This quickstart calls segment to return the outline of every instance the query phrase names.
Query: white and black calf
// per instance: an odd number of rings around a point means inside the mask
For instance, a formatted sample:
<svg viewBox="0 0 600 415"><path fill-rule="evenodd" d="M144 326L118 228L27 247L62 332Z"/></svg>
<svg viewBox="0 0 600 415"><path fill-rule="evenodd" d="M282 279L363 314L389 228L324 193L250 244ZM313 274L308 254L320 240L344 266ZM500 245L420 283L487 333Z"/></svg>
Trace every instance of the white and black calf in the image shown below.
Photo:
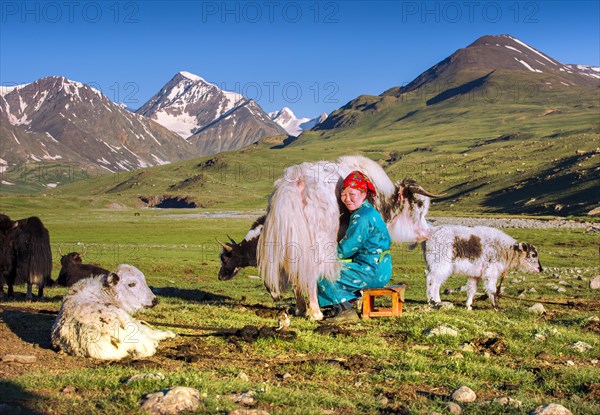
<svg viewBox="0 0 600 415"><path fill-rule="evenodd" d="M523 271L537 273L543 271L536 248L532 245L524 243L519 243L513 238L498 229L482 226L472 227L449 225L444 225L432 228L432 235L423 245L424 257L427 265L426 274L427 298L430 303L440 303L440 289L449 276L453 274L468 276L466 308L471 311L474 296L476 292L478 282L482 280L487 294L490 299L495 310L498 310L498 280L502 281L510 269L519 269Z"/></svg>
<svg viewBox="0 0 600 415"><path fill-rule="evenodd" d="M83 279L72 286L64 297L61 308L53 326L51 337L53 346L71 355L106 360L118 360L129 356L136 358L152 356L156 352L159 342L175 336L173 332L154 329L130 315L140 310L155 306L158 300L148 287L143 273L132 265L121 264L114 272Z"/></svg>

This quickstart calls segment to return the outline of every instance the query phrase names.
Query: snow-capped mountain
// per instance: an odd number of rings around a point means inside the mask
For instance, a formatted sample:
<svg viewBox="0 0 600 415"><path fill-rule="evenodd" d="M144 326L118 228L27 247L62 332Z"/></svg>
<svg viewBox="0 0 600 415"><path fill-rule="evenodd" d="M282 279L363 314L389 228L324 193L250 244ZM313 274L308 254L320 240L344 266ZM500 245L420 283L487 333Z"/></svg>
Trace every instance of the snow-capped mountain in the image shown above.
<svg viewBox="0 0 600 415"><path fill-rule="evenodd" d="M5 168L24 162L59 161L84 164L98 172L105 171L131 170L143 167L168 163L188 157L194 149L188 142L157 123L142 116L127 111L97 90L81 83L62 77L53 76L40 79L30 84L9 88L4 88L0 97L0 157L5 163Z"/></svg>
<svg viewBox="0 0 600 415"><path fill-rule="evenodd" d="M402 97L418 91L421 97L429 96L425 103L428 107L455 97L478 94L501 90L499 95L515 97L519 93L519 97L535 95L539 96L538 92L544 92L596 88L600 85L600 68L592 66L564 64L517 39L508 35L485 35L466 47L458 50L425 71L407 85L392 87L378 96L360 96L331 113L326 120L316 126L314 130L328 130L356 125L376 114L383 108L397 105L401 113Z"/></svg>
<svg viewBox="0 0 600 415"><path fill-rule="evenodd" d="M271 120L257 103L237 93L226 91L196 75L186 72L178 72L164 87L135 113L152 119L186 139L195 146L202 155L212 154L215 152L236 149L247 145L267 136L285 134L284 130Z"/></svg>
<svg viewBox="0 0 600 415"><path fill-rule="evenodd" d="M297 118L290 108L285 107L279 111L277 111L268 113L269 117L276 123L286 130L289 135L296 137L300 135L304 131L309 130L327 118L327 114L323 113L318 117L312 119L308 118Z"/></svg>
<svg viewBox="0 0 600 415"><path fill-rule="evenodd" d="M542 75L538 79L550 87L571 86L597 86L600 82L600 68L591 66L568 64L564 64L534 48L522 41L509 35L504 34L496 36L488 35L481 37L465 48L460 49L423 73L405 87L397 88L400 93L409 92L438 79L448 80L452 81L457 73L467 71L514 71Z"/></svg>

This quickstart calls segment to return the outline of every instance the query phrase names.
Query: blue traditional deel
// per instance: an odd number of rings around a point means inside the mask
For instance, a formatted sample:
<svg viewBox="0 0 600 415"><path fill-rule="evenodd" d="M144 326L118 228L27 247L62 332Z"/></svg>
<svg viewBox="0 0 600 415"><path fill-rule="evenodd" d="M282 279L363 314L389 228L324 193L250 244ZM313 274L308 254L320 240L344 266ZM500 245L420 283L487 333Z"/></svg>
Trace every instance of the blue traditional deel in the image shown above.
<svg viewBox="0 0 600 415"><path fill-rule="evenodd" d="M345 236L338 244L337 252L338 258L342 263L339 280L331 281L321 277L318 282L318 300L321 307L331 306L355 299L360 297L360 290L368 288L377 288L385 286L391 278L392 272L392 261L389 249L391 241L386 225L378 211L366 199L358 209L351 214L350 223Z"/></svg>

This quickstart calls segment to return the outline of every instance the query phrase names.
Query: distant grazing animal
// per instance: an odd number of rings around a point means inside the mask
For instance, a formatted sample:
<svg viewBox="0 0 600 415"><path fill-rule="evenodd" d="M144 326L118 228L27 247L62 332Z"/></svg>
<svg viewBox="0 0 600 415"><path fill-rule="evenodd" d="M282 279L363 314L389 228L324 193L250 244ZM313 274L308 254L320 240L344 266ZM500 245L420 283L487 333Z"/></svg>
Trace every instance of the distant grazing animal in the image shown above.
<svg viewBox="0 0 600 415"><path fill-rule="evenodd" d="M143 273L132 265L120 264L114 272L83 279L72 286L64 297L61 308L53 326L51 337L53 346L71 355L107 360L117 360L130 356L135 358L153 356L160 341L176 336L173 332L154 329L130 315L141 309L155 306L159 301L148 287Z"/></svg>
<svg viewBox="0 0 600 415"><path fill-rule="evenodd" d="M274 184L275 188L269 198L266 218L258 244L257 255L259 271L273 299L279 299L281 291L291 286L300 293L308 297L309 307L306 313L309 318L320 321L323 317L317 301L317 281L322 276L333 281L339 277L339 266L336 253L338 237L341 232L340 221L340 195L344 178L352 171L359 170L368 176L374 184L378 194L372 204L381 214L387 225L393 241L412 243L423 241L429 238L430 230L425 218L430 204L429 197L439 197L426 191L412 179L406 179L393 183L378 163L362 156L344 156L336 162L307 162L286 168L282 176Z"/></svg>
<svg viewBox="0 0 600 415"><path fill-rule="evenodd" d="M108 270L92 264L83 264L82 259L85 255L85 251L82 255L76 252L72 252L65 255L64 256L61 251L61 269L56 283L61 286L71 286L82 279L91 277L96 275L109 274Z"/></svg>
<svg viewBox="0 0 600 415"><path fill-rule="evenodd" d="M543 271L536 248L532 245L524 243L519 243L511 237L498 229L482 226L472 227L448 225L432 227L432 235L423 246L424 257L427 265L426 276L427 298L430 303L437 303L441 302L439 292L441 286L451 274L465 275L468 279L466 308L471 311L474 297L479 280L483 280L485 290L491 300L494 309L498 311L498 303L499 287L497 283L500 277L500 285L510 269L515 269L537 273Z"/></svg>
<svg viewBox="0 0 600 415"><path fill-rule="evenodd" d="M1 272L6 277L0 277L0 295L3 295L3 284L5 280L8 287L8 297L13 299L14 293L13 285L27 283L27 292L26 299L30 301L33 299L32 286L37 284L39 299L43 298L43 290L45 286L50 286L54 283L51 279L52 258L49 233L39 218L33 217L17 220L16 225L5 215L0 215L0 220L3 224L5 231L0 231L4 236L0 237L3 241L0 253L3 257L0 261L0 268L5 270ZM10 229L6 230L7 225Z"/></svg>

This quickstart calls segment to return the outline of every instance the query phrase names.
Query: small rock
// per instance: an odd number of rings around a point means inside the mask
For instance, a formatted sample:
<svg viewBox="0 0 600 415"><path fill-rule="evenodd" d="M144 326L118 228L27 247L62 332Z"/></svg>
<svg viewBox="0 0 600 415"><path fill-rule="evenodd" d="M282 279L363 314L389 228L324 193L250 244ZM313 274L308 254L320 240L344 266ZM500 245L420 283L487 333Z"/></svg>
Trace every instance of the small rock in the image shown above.
<svg viewBox="0 0 600 415"><path fill-rule="evenodd" d="M453 402L449 402L446 406L445 408L449 413L454 415L458 415L462 413L462 408L457 404Z"/></svg>
<svg viewBox="0 0 600 415"><path fill-rule="evenodd" d="M445 301L441 301L443 302L438 303L433 306L434 309L443 310L450 310L454 308L454 307L453 303Z"/></svg>
<svg viewBox="0 0 600 415"><path fill-rule="evenodd" d="M284 380L287 379L291 378L292 376L291 374L286 372L282 377Z"/></svg>
<svg viewBox="0 0 600 415"><path fill-rule="evenodd" d="M470 343L462 343L460 346L462 351L466 352L475 353L475 349L473 345Z"/></svg>
<svg viewBox="0 0 600 415"><path fill-rule="evenodd" d="M535 357L537 358L535 359L547 361L552 360L552 359L551 355L545 352L539 352Z"/></svg>
<svg viewBox="0 0 600 415"><path fill-rule="evenodd" d="M383 396L380 396L378 399L378 401L381 406L385 406L387 405L389 401L387 397Z"/></svg>
<svg viewBox="0 0 600 415"><path fill-rule="evenodd" d="M592 359L591 358L590 363L594 365L598 363L600 361L597 359Z"/></svg>
<svg viewBox="0 0 600 415"><path fill-rule="evenodd" d="M445 325L442 325L432 329L427 329L423 331L423 334L428 337L444 335L454 336L454 337L458 335L457 331Z"/></svg>
<svg viewBox="0 0 600 415"><path fill-rule="evenodd" d="M452 394L450 398L457 402L466 403L474 402L477 397L473 390L472 390L466 386L462 386L456 390Z"/></svg>
<svg viewBox="0 0 600 415"><path fill-rule="evenodd" d="M61 393L66 394L70 394L76 392L76 388L74 386L68 385L70 386L65 386L61 391Z"/></svg>
<svg viewBox="0 0 600 415"><path fill-rule="evenodd" d="M238 374L238 378L244 381L248 382L249 380L249 378L247 374L243 372L241 372Z"/></svg>
<svg viewBox="0 0 600 415"><path fill-rule="evenodd" d="M569 282L565 281L562 280L557 283L560 285L566 286L569 284L567 283Z"/></svg>
<svg viewBox="0 0 600 415"><path fill-rule="evenodd" d="M37 357L32 355L22 355L8 354L3 356L2 361L7 362L13 362L27 364L32 364L36 362L37 361Z"/></svg>
<svg viewBox="0 0 600 415"><path fill-rule="evenodd" d="M591 279L590 284L590 289L599 289L600 287L600 275L598 275Z"/></svg>
<svg viewBox="0 0 600 415"><path fill-rule="evenodd" d="M238 409L228 412L228 415L270 415L267 411L256 409Z"/></svg>
<svg viewBox="0 0 600 415"><path fill-rule="evenodd" d="M256 402L256 398L255 400L256 393L253 391L249 391L247 392L241 393L231 396L231 399L236 403L243 404L241 405L251 406L255 404Z"/></svg>
<svg viewBox="0 0 600 415"><path fill-rule="evenodd" d="M446 295L451 294L455 292L455 290L451 288L447 288L444 290L444 294Z"/></svg>
<svg viewBox="0 0 600 415"><path fill-rule="evenodd" d="M529 310L527 311L538 314L545 314L546 312L545 308L544 307L541 303L536 303L527 309Z"/></svg>
<svg viewBox="0 0 600 415"><path fill-rule="evenodd" d="M136 382L141 381L149 380L150 381L161 381L165 379L165 377L162 373L158 372L156 373L147 373L137 374L130 377L126 382L127 385L129 385Z"/></svg>
<svg viewBox="0 0 600 415"><path fill-rule="evenodd" d="M495 403L504 406L510 406L516 408L521 408L522 406L522 402L518 400L514 399L510 397L501 397L497 398L494 398L491 403Z"/></svg>
<svg viewBox="0 0 600 415"><path fill-rule="evenodd" d="M463 359L464 357L464 355L462 353L451 350L445 350L444 353L445 355L458 359Z"/></svg>
<svg viewBox="0 0 600 415"><path fill-rule="evenodd" d="M532 287L527 291L530 293L537 293L537 290L533 287Z"/></svg>
<svg viewBox="0 0 600 415"><path fill-rule="evenodd" d="M199 406L201 398L200 392L194 388L184 387L176 387L164 390L146 395L141 404L141 408L153 415L174 415L184 411L195 411Z"/></svg>
<svg viewBox="0 0 600 415"><path fill-rule="evenodd" d="M572 412L560 404L556 404L552 403L553 404L538 406L530 415L572 415Z"/></svg>
<svg viewBox="0 0 600 415"><path fill-rule="evenodd" d="M581 341L578 341L574 343L569 346L571 347L577 351L583 353L589 350L593 349L593 345L592 347L591 345Z"/></svg>
<svg viewBox="0 0 600 415"><path fill-rule="evenodd" d="M566 292L566 289L563 287L558 287L556 291L560 293L562 293Z"/></svg>
<svg viewBox="0 0 600 415"><path fill-rule="evenodd" d="M565 363L566 366L575 366L575 363L571 360L567 360Z"/></svg>

